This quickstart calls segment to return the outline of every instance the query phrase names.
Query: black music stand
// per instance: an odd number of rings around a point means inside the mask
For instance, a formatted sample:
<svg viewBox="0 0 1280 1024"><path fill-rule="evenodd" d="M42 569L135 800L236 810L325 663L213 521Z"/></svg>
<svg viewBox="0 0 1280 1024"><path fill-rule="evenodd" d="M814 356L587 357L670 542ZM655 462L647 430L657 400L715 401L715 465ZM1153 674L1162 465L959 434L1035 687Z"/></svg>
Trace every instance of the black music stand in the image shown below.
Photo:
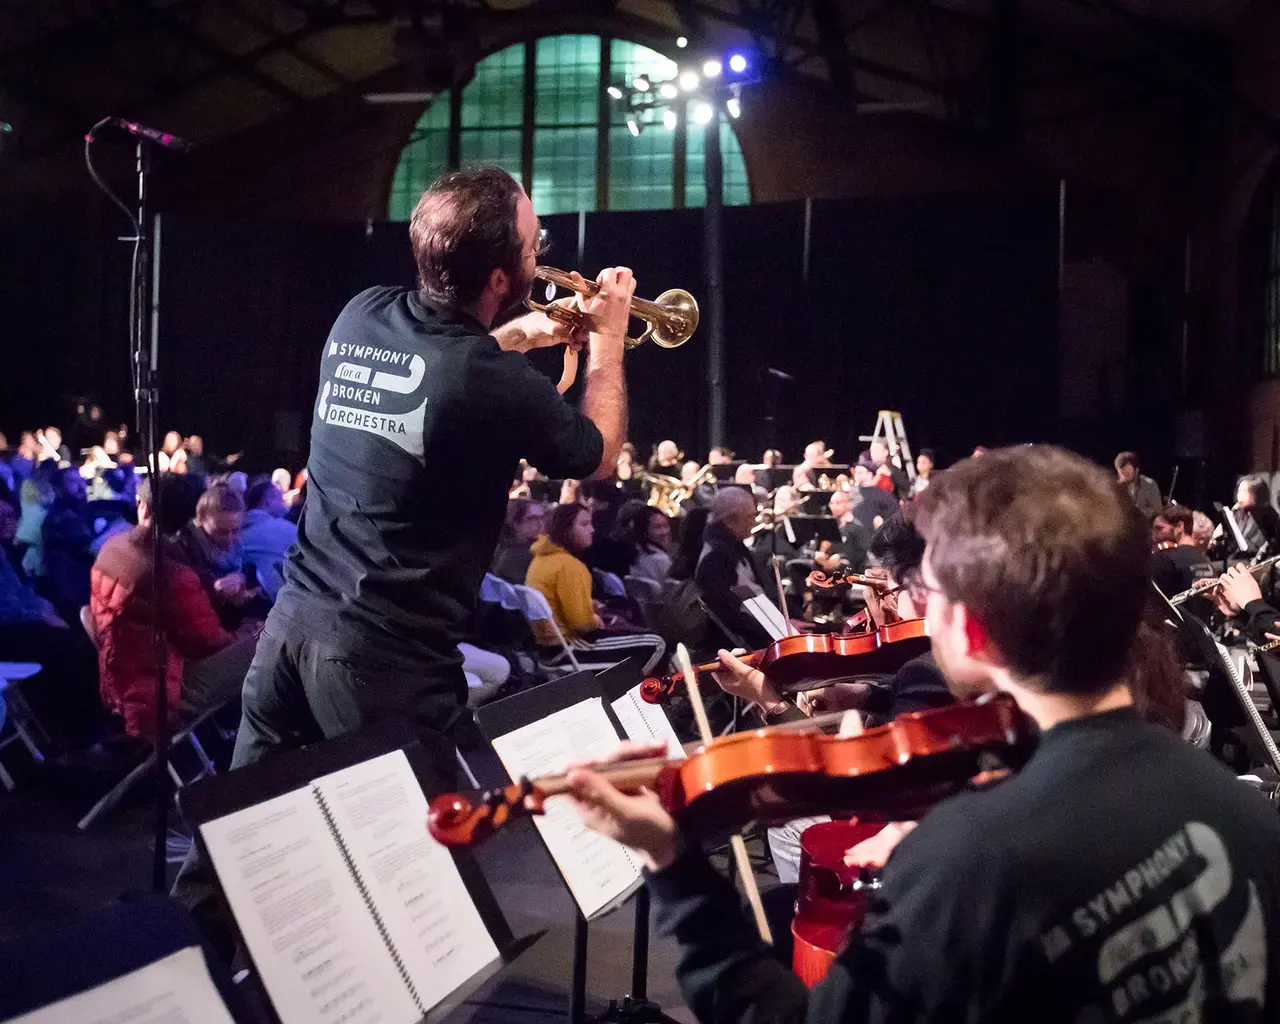
<svg viewBox="0 0 1280 1024"><path fill-rule="evenodd" d="M365 730L273 756L269 760L240 768L223 775L203 779L179 790L179 809L190 826L204 862L213 863L201 836L200 825L296 790L317 778L398 750L403 751L428 800L440 794L452 780L437 780L433 764L408 722L402 719L385 719ZM464 884L501 955L498 960L469 979L432 1008L422 1021L440 1022L539 940L543 933L515 939L474 857L467 850L450 850ZM255 981L264 1007L271 1005L258 974Z"/></svg>
<svg viewBox="0 0 1280 1024"><path fill-rule="evenodd" d="M632 658L597 674L583 671L564 676L481 707L475 713L481 732L490 740L537 721L547 715L594 697L602 698L606 714L621 740L625 733L611 708L611 703L642 681L639 667ZM647 998L650 898L647 886L642 883L635 891L632 981L630 994L611 1000L605 1013L595 1020L617 1024L680 1024ZM586 981L589 922L575 902L575 913L569 1015L570 1024L585 1024Z"/></svg>

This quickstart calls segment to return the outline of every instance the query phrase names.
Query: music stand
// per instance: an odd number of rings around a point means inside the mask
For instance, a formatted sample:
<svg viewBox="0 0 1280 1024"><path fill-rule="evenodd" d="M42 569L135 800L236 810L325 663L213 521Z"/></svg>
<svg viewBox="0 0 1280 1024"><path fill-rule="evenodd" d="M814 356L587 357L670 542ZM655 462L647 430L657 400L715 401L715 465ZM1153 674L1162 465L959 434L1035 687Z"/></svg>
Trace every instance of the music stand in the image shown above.
<svg viewBox="0 0 1280 1024"><path fill-rule="evenodd" d="M475 715L482 733L490 740L541 719L547 715L595 697L602 698L605 713L621 739L625 734L610 705L640 682L640 672L634 660L628 659L598 674L584 671L561 677L477 709ZM650 898L647 886L642 882L635 892L632 976L631 993L609 1001L608 1010L597 1020L614 1024L680 1024L647 998ZM575 900L575 913L569 1015L570 1024L585 1023L587 953L589 936L588 921Z"/></svg>
<svg viewBox="0 0 1280 1024"><path fill-rule="evenodd" d="M179 790L179 810L190 825L204 861L213 863L201 834L201 825L293 791L324 775L402 749L428 800L442 793L442 781L436 778L433 764L408 722L402 719L385 719L364 730L275 755L267 761L243 767L224 775L205 778ZM516 940L474 857L465 850L451 849L451 854L464 884L500 954L499 959L477 973L435 1005L421 1021L440 1022L541 938L541 932ZM270 1005L259 973L255 978L264 1005Z"/></svg>
<svg viewBox="0 0 1280 1024"><path fill-rule="evenodd" d="M1242 732L1254 758L1269 765L1272 770L1280 774L1280 751L1260 715L1243 681L1221 646L1213 637L1205 623L1189 613L1180 616L1209 667L1209 677L1201 700L1213 726L1212 743L1221 754L1224 738L1218 729Z"/></svg>

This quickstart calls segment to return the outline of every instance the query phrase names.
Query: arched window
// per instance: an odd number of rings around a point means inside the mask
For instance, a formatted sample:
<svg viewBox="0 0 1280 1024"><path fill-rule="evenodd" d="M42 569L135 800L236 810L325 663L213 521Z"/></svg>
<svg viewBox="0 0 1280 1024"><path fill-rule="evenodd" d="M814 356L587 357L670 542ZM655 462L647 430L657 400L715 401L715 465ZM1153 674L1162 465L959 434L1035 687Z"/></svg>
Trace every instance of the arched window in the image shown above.
<svg viewBox="0 0 1280 1024"><path fill-rule="evenodd" d="M387 213L392 220L407 220L425 187L448 165L452 132L461 166L485 162L502 166L525 185L539 214L607 209L624 210L702 206L705 202L705 128L679 117L675 128L666 128L660 119L645 124L637 136L628 128L625 114L608 101L603 84L644 74L661 80L675 77L676 63L656 51L628 41L585 35L560 35L508 46L479 62L473 80L461 91L457 111L451 110L451 97L442 94L425 109L402 153L392 184ZM722 119L720 129L725 204L742 205L751 201L745 164L729 119Z"/></svg>

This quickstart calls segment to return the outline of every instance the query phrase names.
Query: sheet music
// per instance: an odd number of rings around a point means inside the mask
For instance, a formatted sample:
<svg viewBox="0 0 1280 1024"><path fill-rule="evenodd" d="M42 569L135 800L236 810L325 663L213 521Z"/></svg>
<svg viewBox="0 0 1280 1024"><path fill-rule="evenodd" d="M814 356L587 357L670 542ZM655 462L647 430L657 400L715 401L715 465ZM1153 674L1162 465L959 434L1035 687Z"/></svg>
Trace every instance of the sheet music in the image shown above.
<svg viewBox="0 0 1280 1024"><path fill-rule="evenodd" d="M427 801L404 753L399 750L316 780L312 787L322 795L355 867L360 874L425 1009L429 1009L498 957L499 953L448 851L431 837L426 828Z"/></svg>
<svg viewBox="0 0 1280 1024"><path fill-rule="evenodd" d="M670 759L682 759L686 756L681 743L662 706L645 702L640 695L641 686L637 684L616 700L611 702L611 707L629 740L641 743L663 742L667 744Z"/></svg>
<svg viewBox="0 0 1280 1024"><path fill-rule="evenodd" d="M768 633L773 640L779 640L791 634L788 624L781 612L767 597L760 595L744 601L743 607Z"/></svg>
<svg viewBox="0 0 1280 1024"><path fill-rule="evenodd" d="M625 847L587 828L568 799L547 800L546 813L532 818L584 916L589 917L617 902L639 883L640 875L639 861ZM594 697L551 714L542 719L492 740L492 745L512 779L537 777L562 771L571 764L613 754L620 741L603 708L602 698Z"/></svg>
<svg viewBox="0 0 1280 1024"><path fill-rule="evenodd" d="M415 1003L391 957L311 789L307 787L202 825L201 831L234 916L282 1024L408 1024L421 1018Z"/></svg>
<svg viewBox="0 0 1280 1024"><path fill-rule="evenodd" d="M85 1024L232 1024L232 1018L210 976L200 949L192 945L121 977L9 1020L6 1024L65 1024L69 1021Z"/></svg>

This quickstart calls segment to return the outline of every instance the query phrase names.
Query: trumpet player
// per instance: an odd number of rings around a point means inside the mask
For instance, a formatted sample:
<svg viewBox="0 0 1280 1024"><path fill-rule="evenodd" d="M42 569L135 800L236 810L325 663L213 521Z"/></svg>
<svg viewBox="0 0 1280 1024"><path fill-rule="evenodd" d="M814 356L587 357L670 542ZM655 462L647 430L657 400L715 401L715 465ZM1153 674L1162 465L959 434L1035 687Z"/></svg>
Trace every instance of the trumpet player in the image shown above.
<svg viewBox="0 0 1280 1024"><path fill-rule="evenodd" d="M454 763L452 734L465 714L467 686L458 645L498 539L514 468L522 456L553 479L611 475L627 430L623 353L634 281L629 268L602 270L592 295L569 299L583 316L567 326L539 311L505 320L530 297L543 237L528 195L504 170L482 167L443 174L425 193L411 216L410 239L420 281L415 289L384 287L367 290L348 303L324 342L310 444L308 502L281 589L244 684L244 711L233 764L246 765L318 724L327 736L345 733L384 717L405 717L448 778ZM521 354L556 344L583 349L587 370L581 410L570 405Z"/></svg>

